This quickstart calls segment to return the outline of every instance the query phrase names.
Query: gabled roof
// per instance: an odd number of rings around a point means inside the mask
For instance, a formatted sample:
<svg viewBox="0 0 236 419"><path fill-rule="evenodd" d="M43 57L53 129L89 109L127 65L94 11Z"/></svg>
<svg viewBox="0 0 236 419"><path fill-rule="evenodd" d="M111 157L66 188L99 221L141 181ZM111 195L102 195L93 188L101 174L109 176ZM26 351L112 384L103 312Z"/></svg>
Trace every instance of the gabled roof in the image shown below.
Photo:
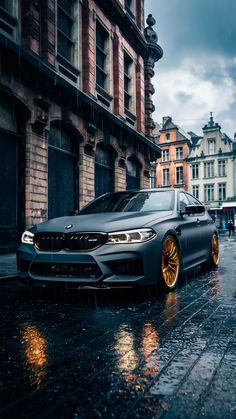
<svg viewBox="0 0 236 419"><path fill-rule="evenodd" d="M190 141L191 141L191 136L187 133L178 125L174 123L173 122L171 117L169 116L164 116L163 119L162 127L159 131L160 133L174 129L178 131L177 135L177 139L179 140L186 139Z"/></svg>
<svg viewBox="0 0 236 419"><path fill-rule="evenodd" d="M178 126L177 125L173 123L172 118L170 116L167 116L163 117L162 129L161 127L160 132L167 130L174 129L178 129Z"/></svg>

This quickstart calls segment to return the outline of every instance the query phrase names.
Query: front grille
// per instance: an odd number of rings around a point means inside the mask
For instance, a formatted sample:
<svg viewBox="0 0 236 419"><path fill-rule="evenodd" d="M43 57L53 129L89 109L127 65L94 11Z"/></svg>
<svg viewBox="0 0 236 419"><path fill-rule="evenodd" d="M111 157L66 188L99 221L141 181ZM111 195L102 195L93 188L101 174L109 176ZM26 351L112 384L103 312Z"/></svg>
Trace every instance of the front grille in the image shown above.
<svg viewBox="0 0 236 419"><path fill-rule="evenodd" d="M139 260L134 260L132 261L118 261L109 263L109 265L115 275L124 276L139 276L143 275L143 266L141 261Z"/></svg>
<svg viewBox="0 0 236 419"><path fill-rule="evenodd" d="M102 273L98 265L94 264L84 264L48 263L33 263L31 267L30 272L34 275L42 277L48 277L61 278L59 277L68 278L85 278L90 279L88 278L98 279L102 274Z"/></svg>
<svg viewBox="0 0 236 419"><path fill-rule="evenodd" d="M99 247L105 243L107 239L107 235L100 233L54 233L51 232L47 233L36 233L34 236L34 244L37 249L41 251L51 251L56 252L64 249L68 251L88 251L93 250Z"/></svg>

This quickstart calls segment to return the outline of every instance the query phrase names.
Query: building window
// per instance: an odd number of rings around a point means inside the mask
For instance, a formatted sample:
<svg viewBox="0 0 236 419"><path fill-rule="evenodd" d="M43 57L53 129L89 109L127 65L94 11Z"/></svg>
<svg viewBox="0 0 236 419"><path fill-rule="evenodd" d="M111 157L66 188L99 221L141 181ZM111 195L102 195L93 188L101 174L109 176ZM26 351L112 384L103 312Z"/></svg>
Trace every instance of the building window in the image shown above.
<svg viewBox="0 0 236 419"><path fill-rule="evenodd" d="M97 197L105 193L114 191L114 167L115 155L114 150L110 147L103 144L98 144L96 149L95 158L95 180L94 178L95 186L95 196Z"/></svg>
<svg viewBox="0 0 236 419"><path fill-rule="evenodd" d="M163 169L163 186L169 186L169 169Z"/></svg>
<svg viewBox="0 0 236 419"><path fill-rule="evenodd" d="M170 135L168 132L165 136L166 140L166 142L169 142L170 140Z"/></svg>
<svg viewBox="0 0 236 419"><path fill-rule="evenodd" d="M169 150L168 149L164 149L162 152L162 161L164 162L169 161Z"/></svg>
<svg viewBox="0 0 236 419"><path fill-rule="evenodd" d="M58 18L57 41L57 52L64 58L70 62L74 62L74 43L72 37L72 33L74 21L73 16L73 0L58 0L57 5L58 3Z"/></svg>
<svg viewBox="0 0 236 419"><path fill-rule="evenodd" d="M219 201L223 201L226 200L226 184L224 183L219 183L218 188L218 197Z"/></svg>
<svg viewBox="0 0 236 419"><path fill-rule="evenodd" d="M125 9L132 18L136 17L134 15L134 1L136 0L125 0Z"/></svg>
<svg viewBox="0 0 236 419"><path fill-rule="evenodd" d="M67 215L71 211L77 207L78 203L78 167L79 161L78 154L78 144L77 137L71 136L70 132L66 131L61 125L55 125L50 128L48 143L48 217L51 218Z"/></svg>
<svg viewBox="0 0 236 419"><path fill-rule="evenodd" d="M9 14L12 14L13 12L13 1L11 0L0 0L0 7L1 7L6 10Z"/></svg>
<svg viewBox="0 0 236 419"><path fill-rule="evenodd" d="M4 36L6 36L12 39L16 40L17 38L17 26L18 8L18 1L8 0L0 0L0 32L4 34Z"/></svg>
<svg viewBox="0 0 236 419"><path fill-rule="evenodd" d="M204 201L207 202L214 201L214 185L212 184L206 184L208 185L204 185Z"/></svg>
<svg viewBox="0 0 236 419"><path fill-rule="evenodd" d="M126 188L127 190L134 189L139 189L140 187L140 181L141 165L139 161L135 158L130 157L130 158L127 159L126 166Z"/></svg>
<svg viewBox="0 0 236 419"><path fill-rule="evenodd" d="M226 167L225 160L219 160L218 163L218 175L221 176L226 176Z"/></svg>
<svg viewBox="0 0 236 419"><path fill-rule="evenodd" d="M199 177L199 164L197 163L193 164L192 165L192 179L198 179Z"/></svg>
<svg viewBox="0 0 236 419"><path fill-rule="evenodd" d="M209 178L214 177L214 161L209 161L211 162L205 162L204 165L204 176L205 178Z"/></svg>
<svg viewBox="0 0 236 419"><path fill-rule="evenodd" d="M156 162L150 162L149 180L149 184L150 188L155 188L156 186Z"/></svg>
<svg viewBox="0 0 236 419"><path fill-rule="evenodd" d="M132 72L133 62L130 56L126 53L124 53L124 108L130 111L132 106Z"/></svg>
<svg viewBox="0 0 236 419"><path fill-rule="evenodd" d="M176 184L183 184L183 167L177 167L176 170Z"/></svg>
<svg viewBox="0 0 236 419"><path fill-rule="evenodd" d="M96 84L101 87L105 90L108 90L108 71L107 73L108 67L108 52L109 38L109 34L107 30L97 21L96 30Z"/></svg>
<svg viewBox="0 0 236 419"><path fill-rule="evenodd" d="M180 160L183 159L183 147L177 147L176 150L176 160Z"/></svg>
<svg viewBox="0 0 236 419"><path fill-rule="evenodd" d="M208 154L214 154L215 152L215 139L213 138L209 139L208 140Z"/></svg>
<svg viewBox="0 0 236 419"><path fill-rule="evenodd" d="M198 199L199 199L199 186L197 185L193 185L192 189L193 193L193 196Z"/></svg>

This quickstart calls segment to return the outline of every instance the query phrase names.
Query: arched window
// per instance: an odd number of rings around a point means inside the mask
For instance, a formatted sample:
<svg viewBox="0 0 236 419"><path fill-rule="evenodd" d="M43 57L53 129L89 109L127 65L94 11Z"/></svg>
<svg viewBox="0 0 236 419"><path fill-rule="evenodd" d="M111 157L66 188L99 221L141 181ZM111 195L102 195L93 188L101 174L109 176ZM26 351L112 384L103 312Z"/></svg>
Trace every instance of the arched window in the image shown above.
<svg viewBox="0 0 236 419"><path fill-rule="evenodd" d="M95 196L97 197L107 192L114 192L114 169L115 153L111 146L106 146L103 144L98 144L96 149L95 160Z"/></svg>
<svg viewBox="0 0 236 419"><path fill-rule="evenodd" d="M132 189L140 189L140 177L141 165L139 161L134 157L131 157L127 160L126 165L126 188L127 190Z"/></svg>
<svg viewBox="0 0 236 419"><path fill-rule="evenodd" d="M48 218L52 218L67 215L74 209L78 208L78 139L73 136L69 131L57 126L52 126L50 130L49 137L48 160Z"/></svg>

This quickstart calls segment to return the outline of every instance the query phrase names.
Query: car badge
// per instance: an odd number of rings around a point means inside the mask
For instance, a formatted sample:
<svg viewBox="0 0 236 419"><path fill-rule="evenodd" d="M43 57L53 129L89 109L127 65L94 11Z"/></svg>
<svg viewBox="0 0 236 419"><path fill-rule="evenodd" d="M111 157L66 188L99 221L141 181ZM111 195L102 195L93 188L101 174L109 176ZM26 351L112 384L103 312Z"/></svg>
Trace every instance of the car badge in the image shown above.
<svg viewBox="0 0 236 419"><path fill-rule="evenodd" d="M65 225L65 229L69 229L73 227L73 226L74 225L70 224L66 226Z"/></svg>

